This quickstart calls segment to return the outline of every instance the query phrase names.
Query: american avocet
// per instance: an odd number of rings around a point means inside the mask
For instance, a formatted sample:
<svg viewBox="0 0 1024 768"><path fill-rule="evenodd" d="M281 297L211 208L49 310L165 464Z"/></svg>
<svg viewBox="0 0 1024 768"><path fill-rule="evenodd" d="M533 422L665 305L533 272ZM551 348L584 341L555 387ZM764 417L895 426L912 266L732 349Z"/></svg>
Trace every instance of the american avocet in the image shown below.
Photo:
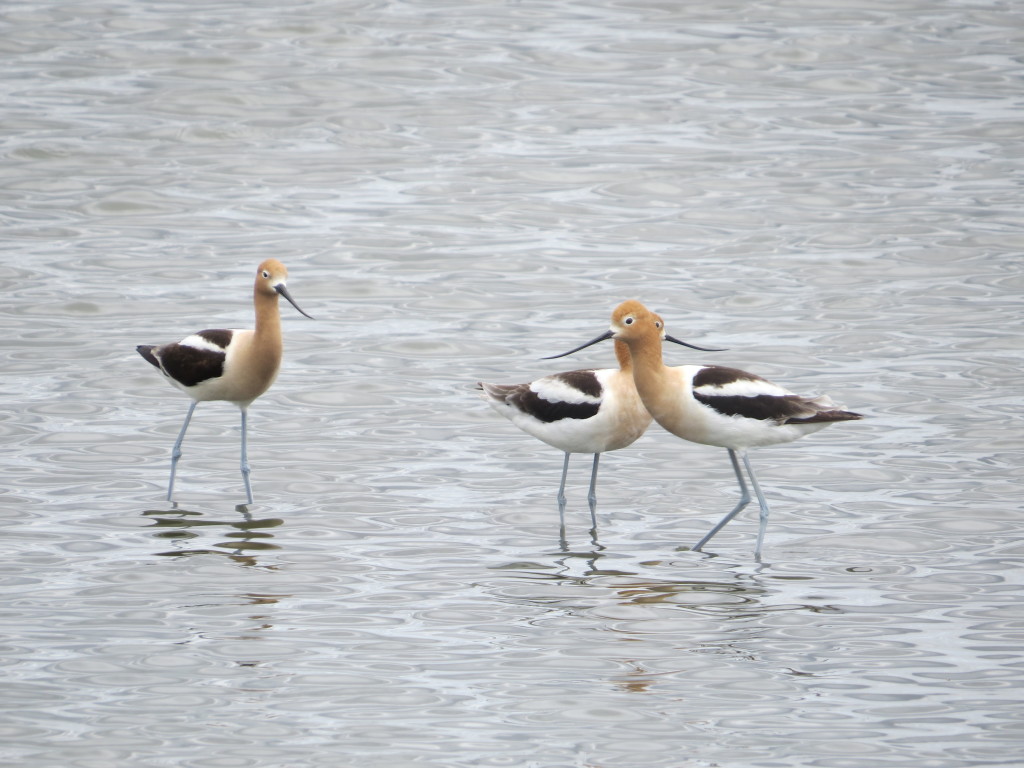
<svg viewBox="0 0 1024 768"><path fill-rule="evenodd" d="M750 497L739 464L741 458L760 505L760 524L755 553L759 557L770 511L747 454L748 448L789 442L821 429L834 422L862 419L861 415L843 410L825 396L809 398L797 395L756 375L732 368L700 365L665 366L662 356L662 340L679 341L666 335L662 319L637 301L626 301L614 309L610 331L560 356L567 355L609 338L627 344L633 361L633 375L640 398L656 422L674 435L693 442L727 448L742 496L733 510L692 548L697 552L750 502Z"/></svg>
<svg viewBox="0 0 1024 768"><path fill-rule="evenodd" d="M625 343L615 342L615 351L620 368L576 370L549 375L528 383L509 385L478 383L483 398L496 410L525 432L564 452L562 475L557 497L560 512L564 512L566 501L564 492L570 453L591 453L593 458L588 500L593 518L596 505L596 480L600 454L629 446L643 434L651 422L651 417L640 400L633 380L631 356Z"/></svg>
<svg viewBox="0 0 1024 768"><path fill-rule="evenodd" d="M282 356L282 341L278 297L283 296L304 316L311 317L296 305L286 287L287 269L276 259L267 259L258 266L254 288L255 330L211 329L192 334L181 341L160 346L139 345L136 350L148 362L157 368L176 387L191 397L192 401L173 449L167 500L171 501L177 464L181 456L181 445L196 405L199 401L221 400L235 403L241 410L241 470L249 504L253 502L247 457L247 408L257 398L269 389L277 376Z"/></svg>

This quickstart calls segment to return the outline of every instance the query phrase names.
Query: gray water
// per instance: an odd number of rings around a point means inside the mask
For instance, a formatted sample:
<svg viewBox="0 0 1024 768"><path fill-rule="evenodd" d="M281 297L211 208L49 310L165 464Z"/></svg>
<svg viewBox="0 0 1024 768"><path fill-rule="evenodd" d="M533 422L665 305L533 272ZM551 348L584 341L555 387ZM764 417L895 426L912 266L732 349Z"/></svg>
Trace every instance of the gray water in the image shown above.
<svg viewBox="0 0 1024 768"><path fill-rule="evenodd" d="M4 234L0 259L0 502L3 521L0 762L34 768L515 766L529 768L1008 766L1024 764L1024 653L1021 329L1024 289L1021 175L1024 21L1011 1L842 0L692 3L656 0L394 2L27 2L0 6L0 213ZM518 382L566 368L613 365L607 344L559 361L540 361L605 331L612 307L633 297L664 314L670 334L728 352L669 351L671 364L703 361L745 367L804 394L825 393L868 417L752 456L773 509L763 560L753 558L757 514L748 510L698 554L688 547L735 503L736 486L724 451L685 443L658 428L602 461L595 533L587 507L588 457L572 462L563 538L555 500L562 456L495 415L473 392L475 381ZM276 386L249 410L255 505L240 509L237 409L222 402L198 407L179 470L177 506L163 502L171 447L188 403L133 352L207 327L248 327L253 269L271 255L290 267L290 290L313 321L282 305L287 357Z"/></svg>

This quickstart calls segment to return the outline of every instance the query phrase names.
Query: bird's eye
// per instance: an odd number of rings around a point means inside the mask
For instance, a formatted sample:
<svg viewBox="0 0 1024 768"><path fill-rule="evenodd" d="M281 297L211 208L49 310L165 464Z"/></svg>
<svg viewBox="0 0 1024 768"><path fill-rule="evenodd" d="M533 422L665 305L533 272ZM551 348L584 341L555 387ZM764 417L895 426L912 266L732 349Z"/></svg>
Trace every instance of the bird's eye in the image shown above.
<svg viewBox="0 0 1024 768"><path fill-rule="evenodd" d="M662 327L662 323L659 321L655 321L655 325L656 329L661 329Z"/></svg>
<svg viewBox="0 0 1024 768"><path fill-rule="evenodd" d="M630 316L631 317L626 317L623 321L624 326L625 325L632 325L634 321L634 318Z"/></svg>
<svg viewBox="0 0 1024 768"><path fill-rule="evenodd" d="M270 274L267 270L263 270L262 272L262 276L265 280L270 278Z"/></svg>

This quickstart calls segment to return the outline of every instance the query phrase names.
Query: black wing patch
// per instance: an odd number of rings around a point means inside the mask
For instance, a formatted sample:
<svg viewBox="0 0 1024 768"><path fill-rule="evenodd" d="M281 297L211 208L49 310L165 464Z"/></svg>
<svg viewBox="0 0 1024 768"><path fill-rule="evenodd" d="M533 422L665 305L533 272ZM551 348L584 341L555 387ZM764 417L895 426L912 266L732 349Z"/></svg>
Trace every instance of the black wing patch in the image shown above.
<svg viewBox="0 0 1024 768"><path fill-rule="evenodd" d="M761 377L739 369L720 366L707 366L698 371L694 376L692 386L696 388L701 387L722 387L740 381L767 382Z"/></svg>
<svg viewBox="0 0 1024 768"><path fill-rule="evenodd" d="M176 343L172 343L159 348L158 355L161 369L170 377L184 386L190 387L223 375L225 353L200 349Z"/></svg>
<svg viewBox="0 0 1024 768"><path fill-rule="evenodd" d="M544 399L532 391L527 391L509 400L512 404L541 421L547 423L559 421L565 419L588 419L597 414L600 408L600 403L568 403L561 401L552 402Z"/></svg>
<svg viewBox="0 0 1024 768"><path fill-rule="evenodd" d="M557 380L569 387L598 402L567 402L560 400L548 400L533 390L529 384L522 385L506 397L506 401L515 407L545 423L549 423L567 419L589 419L598 413L601 406L602 386L592 370L580 370L554 374L545 378Z"/></svg>
<svg viewBox="0 0 1024 768"><path fill-rule="evenodd" d="M707 395L694 391L693 396L701 403L726 416L736 416L759 420L772 420L781 424L793 421L814 421L814 409L809 407L806 399L796 395L779 396L775 395L738 396Z"/></svg>

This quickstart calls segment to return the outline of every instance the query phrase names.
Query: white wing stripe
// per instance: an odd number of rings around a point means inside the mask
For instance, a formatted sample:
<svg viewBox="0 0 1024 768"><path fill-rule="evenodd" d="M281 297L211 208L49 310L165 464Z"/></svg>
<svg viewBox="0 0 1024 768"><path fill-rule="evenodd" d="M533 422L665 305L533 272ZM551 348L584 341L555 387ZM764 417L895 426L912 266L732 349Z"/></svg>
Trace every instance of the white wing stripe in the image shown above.
<svg viewBox="0 0 1024 768"><path fill-rule="evenodd" d="M764 380L739 379L721 386L709 385L695 387L693 391L698 394L709 397L723 396L721 397L740 396L753 397L766 395L773 396L784 396L793 394L787 390Z"/></svg>
<svg viewBox="0 0 1024 768"><path fill-rule="evenodd" d="M198 350L218 353L223 355L225 348L213 343L197 334L193 334L178 342L180 346L187 346Z"/></svg>
<svg viewBox="0 0 1024 768"><path fill-rule="evenodd" d="M562 402L574 404L598 404L602 401L600 397L593 397L556 378L552 377L542 379L532 382L530 389L540 397L549 402Z"/></svg>

